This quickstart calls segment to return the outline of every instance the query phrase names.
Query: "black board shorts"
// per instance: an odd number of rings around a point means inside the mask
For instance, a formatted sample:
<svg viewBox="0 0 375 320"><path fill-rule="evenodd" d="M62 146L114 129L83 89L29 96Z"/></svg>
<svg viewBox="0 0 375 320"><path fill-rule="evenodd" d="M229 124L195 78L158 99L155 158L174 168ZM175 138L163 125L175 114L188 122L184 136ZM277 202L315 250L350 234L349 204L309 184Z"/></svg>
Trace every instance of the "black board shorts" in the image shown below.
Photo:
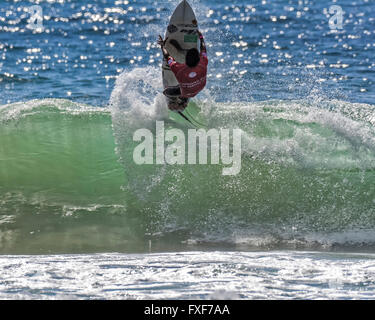
<svg viewBox="0 0 375 320"><path fill-rule="evenodd" d="M178 97L182 96L181 95L181 92L180 87L172 87L165 89L163 93L165 96L173 98Z"/></svg>

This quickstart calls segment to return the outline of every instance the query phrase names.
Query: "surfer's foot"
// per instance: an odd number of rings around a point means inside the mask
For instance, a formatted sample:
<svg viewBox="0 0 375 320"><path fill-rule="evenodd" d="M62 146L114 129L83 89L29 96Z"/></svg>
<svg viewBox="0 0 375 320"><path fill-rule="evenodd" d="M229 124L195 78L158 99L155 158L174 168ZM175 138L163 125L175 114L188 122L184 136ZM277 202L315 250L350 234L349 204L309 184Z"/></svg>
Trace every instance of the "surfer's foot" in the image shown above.
<svg viewBox="0 0 375 320"><path fill-rule="evenodd" d="M189 99L187 98L179 97L179 98L169 102L168 107L170 110L175 111L182 111L187 107Z"/></svg>
<svg viewBox="0 0 375 320"><path fill-rule="evenodd" d="M182 106L178 104L172 103L173 104L169 104L168 107L170 110L175 111L185 111L183 110L187 107L186 106Z"/></svg>

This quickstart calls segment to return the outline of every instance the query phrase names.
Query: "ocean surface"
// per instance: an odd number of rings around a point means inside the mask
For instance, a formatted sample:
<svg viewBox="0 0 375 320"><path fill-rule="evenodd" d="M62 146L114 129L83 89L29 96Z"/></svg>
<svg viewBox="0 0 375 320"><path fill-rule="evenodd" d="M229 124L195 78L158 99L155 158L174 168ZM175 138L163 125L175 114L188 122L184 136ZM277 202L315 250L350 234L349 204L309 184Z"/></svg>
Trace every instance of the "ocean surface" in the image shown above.
<svg viewBox="0 0 375 320"><path fill-rule="evenodd" d="M156 44L157 36L164 33L170 16L180 1L99 0L95 1L50 0L46 1L0 1L0 299L375 299L375 2L367 0L309 1L269 1L190 1L206 39L209 61L207 87L194 100L201 106L210 128L242 129L242 169L237 176L222 176L223 165L136 165L133 160L133 133L141 127L155 131L155 121L163 121L171 128L162 91L160 50Z"/></svg>

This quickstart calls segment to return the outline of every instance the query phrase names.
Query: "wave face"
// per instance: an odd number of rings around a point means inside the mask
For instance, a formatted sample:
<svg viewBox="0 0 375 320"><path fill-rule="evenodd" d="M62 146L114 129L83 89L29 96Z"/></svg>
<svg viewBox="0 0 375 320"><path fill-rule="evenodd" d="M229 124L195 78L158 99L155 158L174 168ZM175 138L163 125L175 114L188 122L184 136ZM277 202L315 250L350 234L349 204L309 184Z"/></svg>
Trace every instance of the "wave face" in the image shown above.
<svg viewBox="0 0 375 320"><path fill-rule="evenodd" d="M0 236L1 252L25 252L84 251L93 247L101 248L100 238L109 237L102 244L107 247L105 243L113 239L116 228L107 230L117 214L123 214L124 202L123 193L120 188L123 181L122 168L118 165L112 133L110 114L105 110L78 104L65 100L46 99L8 105L0 108L0 201L1 209Z"/></svg>
<svg viewBox="0 0 375 320"><path fill-rule="evenodd" d="M133 151L136 143L131 140L136 129L147 128L155 132L155 121L164 119L169 127L175 126L166 120L166 111L160 91L159 69L154 68L139 68L122 74L117 80L108 108L99 108L60 99L34 100L0 107L0 253L44 253L112 251L133 252L152 250L171 250L201 247L277 248L282 247L303 248L372 247L375 242L375 136L373 106L339 101L314 100L215 103L207 91L203 93L198 103L202 106L211 128L238 128L242 130L242 170L237 176L222 176L222 165L136 165L133 160Z"/></svg>

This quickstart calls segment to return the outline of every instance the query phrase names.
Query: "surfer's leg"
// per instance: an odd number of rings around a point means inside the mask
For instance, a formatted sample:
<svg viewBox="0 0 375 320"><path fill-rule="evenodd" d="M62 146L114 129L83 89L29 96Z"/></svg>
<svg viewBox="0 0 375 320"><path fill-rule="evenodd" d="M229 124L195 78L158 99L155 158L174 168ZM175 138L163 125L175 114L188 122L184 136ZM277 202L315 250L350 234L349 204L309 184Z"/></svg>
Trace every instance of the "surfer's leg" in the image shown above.
<svg viewBox="0 0 375 320"><path fill-rule="evenodd" d="M180 96L181 94L181 92L180 87L170 87L166 89L165 89L163 93L166 96L172 98L176 98Z"/></svg>

